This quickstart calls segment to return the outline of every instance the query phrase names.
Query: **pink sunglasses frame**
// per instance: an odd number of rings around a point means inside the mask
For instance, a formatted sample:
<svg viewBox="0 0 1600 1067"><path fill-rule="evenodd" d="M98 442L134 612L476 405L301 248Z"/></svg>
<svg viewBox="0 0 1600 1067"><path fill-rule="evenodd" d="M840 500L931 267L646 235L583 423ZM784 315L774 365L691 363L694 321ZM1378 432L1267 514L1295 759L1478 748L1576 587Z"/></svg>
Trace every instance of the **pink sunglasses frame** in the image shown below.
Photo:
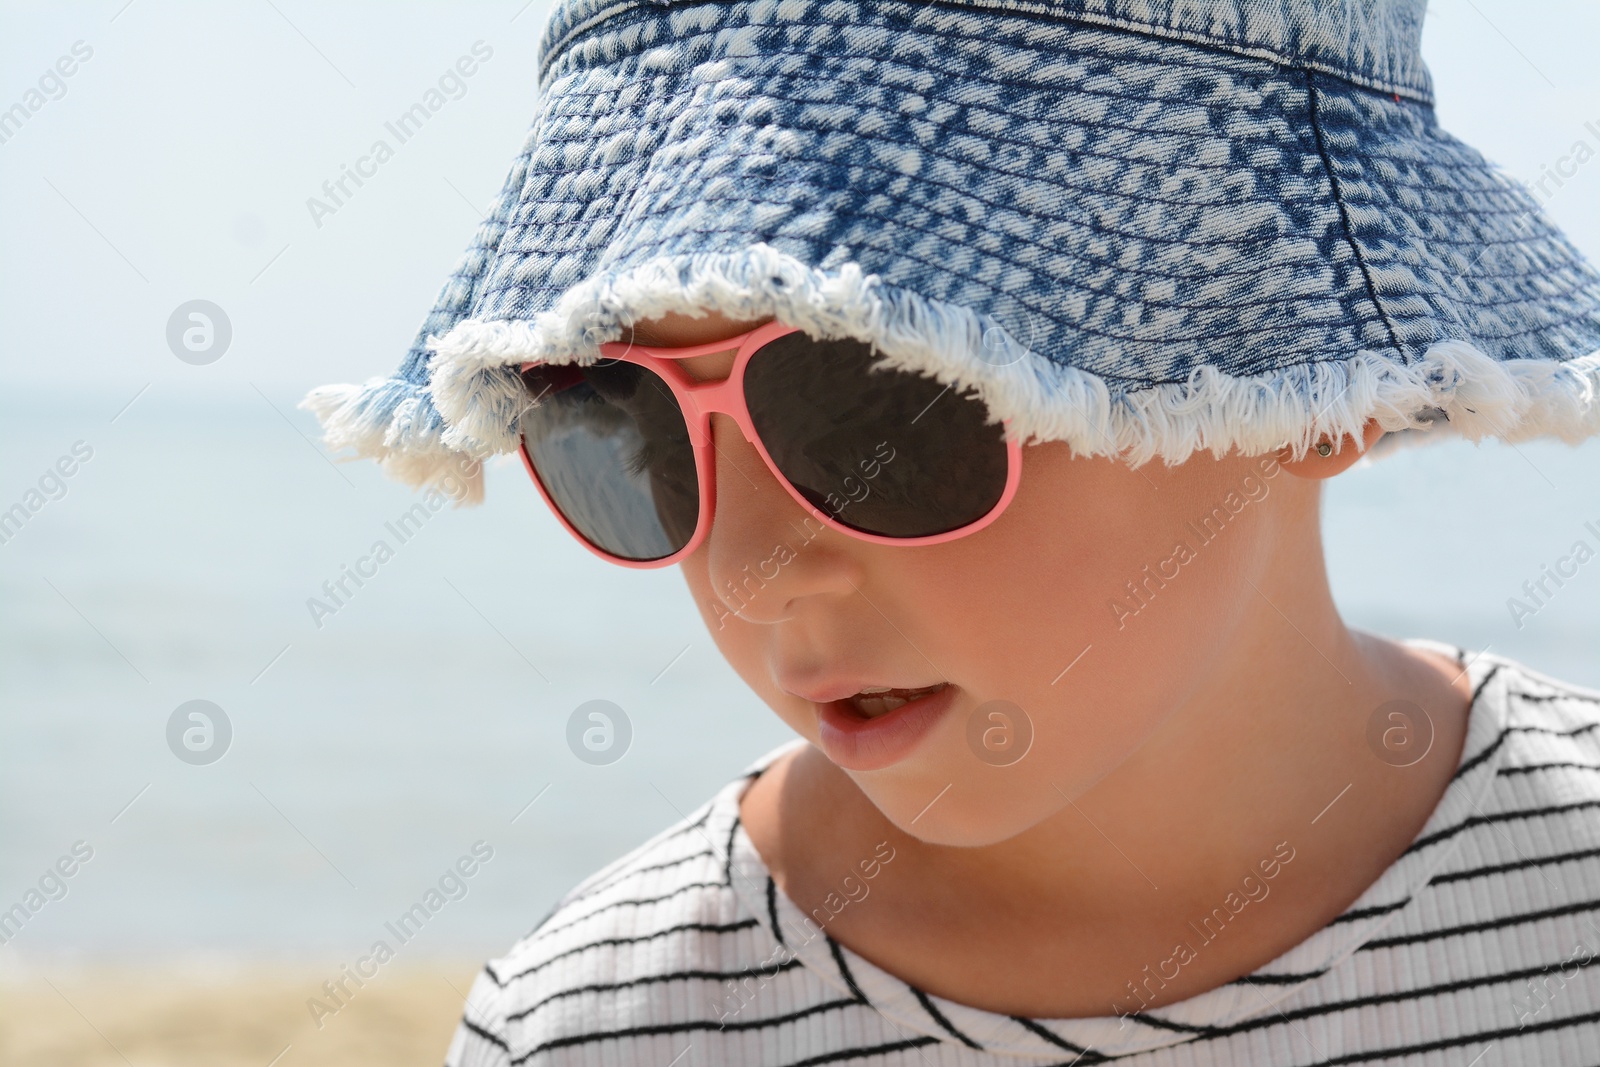
<svg viewBox="0 0 1600 1067"><path fill-rule="evenodd" d="M720 413L732 419L779 483L807 514L840 534L872 543L907 547L945 543L974 533L994 522L1016 495L1021 473L1021 445L1007 436L1008 462L1006 484L999 500L984 516L958 529L924 537L900 538L868 533L840 523L806 499L779 470L755 429L744 398L744 371L752 356L770 342L800 330L775 321L735 337L688 347L663 347L617 342L600 345L602 359L631 363L650 369L669 385L684 415L694 453L699 492L699 507L696 529L682 549L658 560L634 560L616 556L591 543L566 517L536 472L524 438L519 438L519 451L528 474L556 518L585 548L606 561L635 569L651 569L673 565L694 552L708 535L715 512L715 449L710 416ZM676 361L737 348L734 364L725 380L696 381ZM522 364L522 371L537 366L537 361Z"/></svg>

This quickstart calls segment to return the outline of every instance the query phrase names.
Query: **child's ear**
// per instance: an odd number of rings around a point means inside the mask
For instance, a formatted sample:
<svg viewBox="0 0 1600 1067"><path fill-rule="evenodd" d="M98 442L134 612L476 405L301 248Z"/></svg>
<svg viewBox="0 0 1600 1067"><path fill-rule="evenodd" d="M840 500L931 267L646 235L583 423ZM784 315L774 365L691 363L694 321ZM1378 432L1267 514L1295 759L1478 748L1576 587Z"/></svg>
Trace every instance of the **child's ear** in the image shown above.
<svg viewBox="0 0 1600 1067"><path fill-rule="evenodd" d="M1332 445L1332 451L1326 456L1321 455L1314 446L1303 459L1297 461L1290 459L1291 453L1287 447L1278 452L1279 466L1284 470L1299 477L1314 479L1324 479L1342 472L1354 464L1384 432L1375 419L1369 419L1363 428L1363 439L1359 446L1350 434L1336 442L1326 437L1321 440Z"/></svg>

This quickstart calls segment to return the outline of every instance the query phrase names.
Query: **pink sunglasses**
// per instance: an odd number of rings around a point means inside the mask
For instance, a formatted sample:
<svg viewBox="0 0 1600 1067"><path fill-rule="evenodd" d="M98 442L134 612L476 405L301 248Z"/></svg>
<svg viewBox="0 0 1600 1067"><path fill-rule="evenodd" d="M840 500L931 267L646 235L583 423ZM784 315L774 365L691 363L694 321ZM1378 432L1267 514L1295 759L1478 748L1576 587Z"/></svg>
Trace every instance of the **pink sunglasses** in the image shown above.
<svg viewBox="0 0 1600 1067"><path fill-rule="evenodd" d="M822 341L776 321L734 338L677 349L612 342L601 346L601 361L589 366L525 364L521 374L534 400L521 416L522 457L538 489L567 529L598 556L628 567L658 567L675 563L698 548L710 529L715 503L712 413L729 416L791 497L821 526L876 544L932 545L971 534L993 522L1014 497L1020 477L1021 446L1006 438L981 401L924 376L882 367L864 341ZM724 381L696 381L676 361L737 349L732 370Z"/></svg>

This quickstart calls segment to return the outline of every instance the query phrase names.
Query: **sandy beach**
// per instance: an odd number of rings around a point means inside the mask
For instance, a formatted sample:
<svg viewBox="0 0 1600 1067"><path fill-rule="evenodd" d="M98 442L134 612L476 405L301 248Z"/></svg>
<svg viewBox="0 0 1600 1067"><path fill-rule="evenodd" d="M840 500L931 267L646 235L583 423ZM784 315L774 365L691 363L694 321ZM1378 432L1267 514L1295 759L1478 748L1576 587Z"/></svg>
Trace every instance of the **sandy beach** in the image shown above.
<svg viewBox="0 0 1600 1067"><path fill-rule="evenodd" d="M0 976L0 1063L22 1067L294 1067L437 1066L442 1060L478 964L457 962L396 966L354 993L335 1014L323 1017L319 1029L306 1003L330 976L309 966L278 965L222 968L42 967Z"/></svg>

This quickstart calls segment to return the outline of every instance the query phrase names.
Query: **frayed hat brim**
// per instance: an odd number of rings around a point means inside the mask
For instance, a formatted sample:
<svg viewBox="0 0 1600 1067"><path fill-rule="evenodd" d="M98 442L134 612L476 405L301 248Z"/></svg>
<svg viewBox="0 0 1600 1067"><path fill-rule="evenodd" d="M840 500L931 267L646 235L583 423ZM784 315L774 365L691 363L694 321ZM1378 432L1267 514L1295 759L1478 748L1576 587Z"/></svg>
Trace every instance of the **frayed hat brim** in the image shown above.
<svg viewBox="0 0 1600 1067"><path fill-rule="evenodd" d="M974 312L897 290L849 266L835 275L812 269L765 246L756 246L740 257L701 257L686 263L663 261L575 286L531 321L463 321L431 342L430 383L422 389L396 379L318 389L302 404L321 418L330 444L377 460L399 479L423 485L471 460L517 450L519 416L532 400L517 371L525 362L582 363L598 359L600 342L618 339L631 324L670 313L700 315L711 310L738 322L774 317L820 338L853 338L871 343L886 363L977 394L1021 441L1066 441L1077 454L1115 456L1137 467L1158 458L1172 465L1198 452L1256 454L1286 448L1299 459L1322 437L1360 437L1369 418L1386 430L1521 441L1549 435L1574 443L1600 431L1600 353L1562 363L1542 360L1495 361L1466 341L1440 341L1415 363L1402 366L1375 352L1360 351L1255 376L1234 376L1210 366L1196 368L1185 381L1116 395L1092 373L1038 358L1001 327ZM481 474L473 467L473 498L481 494Z"/></svg>

